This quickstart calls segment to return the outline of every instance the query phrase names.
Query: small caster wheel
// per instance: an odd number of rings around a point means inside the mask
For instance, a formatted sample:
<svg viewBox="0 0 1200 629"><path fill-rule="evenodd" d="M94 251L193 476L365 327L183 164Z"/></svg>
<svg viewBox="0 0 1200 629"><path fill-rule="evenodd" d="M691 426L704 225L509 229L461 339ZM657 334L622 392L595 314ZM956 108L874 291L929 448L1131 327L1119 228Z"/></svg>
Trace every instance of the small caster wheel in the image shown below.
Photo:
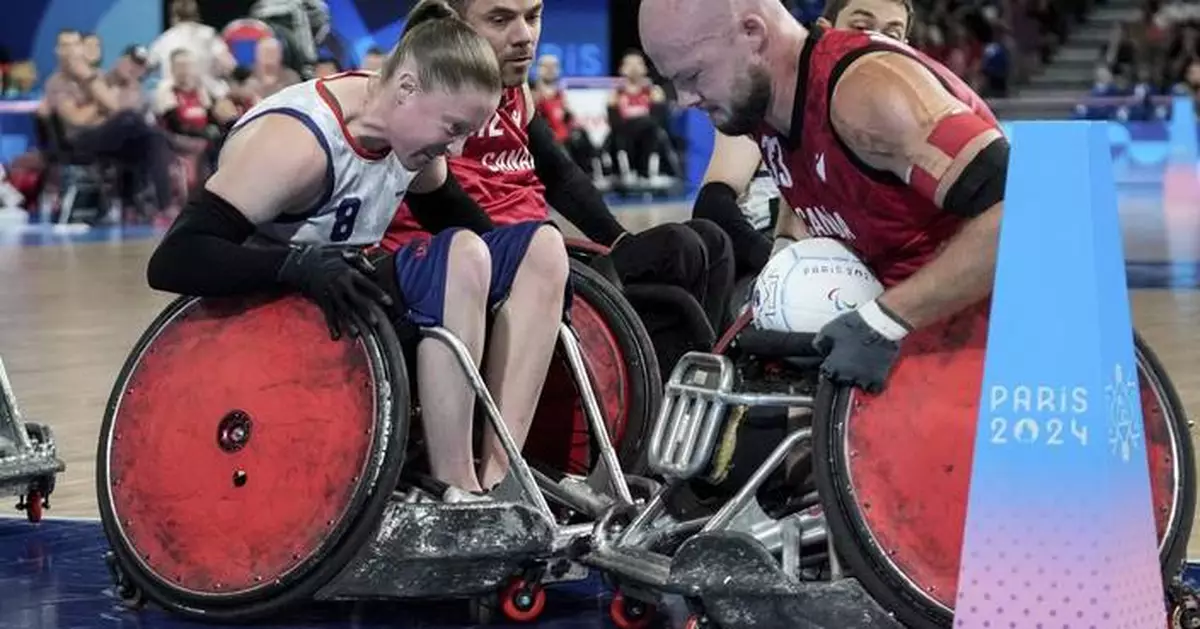
<svg viewBox="0 0 1200 629"><path fill-rule="evenodd" d="M546 597L543 587L538 583L529 583L522 579L513 579L500 594L500 608L505 617L514 622L527 623L535 621L545 609Z"/></svg>
<svg viewBox="0 0 1200 629"><path fill-rule="evenodd" d="M1200 598L1191 588L1177 580L1168 586L1168 597L1171 602L1169 609L1168 620L1170 629L1200 629Z"/></svg>
<svg viewBox="0 0 1200 629"><path fill-rule="evenodd" d="M121 605L127 609L134 611L138 611L142 609L146 606L147 601L143 592L134 586L125 585L116 587L116 593Z"/></svg>
<svg viewBox="0 0 1200 629"><path fill-rule="evenodd" d="M39 491L33 490L21 499L17 506L18 509L23 509L26 514L27 520L32 523L37 523L41 521L43 516L43 496Z"/></svg>
<svg viewBox="0 0 1200 629"><path fill-rule="evenodd" d="M131 582L117 564L115 553L111 552L105 553L105 562L110 572L114 586L114 592L121 605L128 609L136 611L145 607L147 600L143 591Z"/></svg>
<svg viewBox="0 0 1200 629"><path fill-rule="evenodd" d="M626 598L622 592L618 591L612 600L609 609L610 616L618 629L646 629L651 626L656 614L656 606L631 598Z"/></svg>

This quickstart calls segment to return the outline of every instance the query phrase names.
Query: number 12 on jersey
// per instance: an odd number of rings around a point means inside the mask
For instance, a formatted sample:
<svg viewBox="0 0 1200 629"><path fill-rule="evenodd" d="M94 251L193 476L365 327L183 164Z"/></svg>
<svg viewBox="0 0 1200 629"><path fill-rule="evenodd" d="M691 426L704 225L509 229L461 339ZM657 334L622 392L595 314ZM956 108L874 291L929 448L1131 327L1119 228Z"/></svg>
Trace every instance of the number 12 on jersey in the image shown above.
<svg viewBox="0 0 1200 629"><path fill-rule="evenodd" d="M355 224L362 204L361 199L354 197L347 197L341 201L334 211L334 220L330 235L331 242L345 242L353 235Z"/></svg>

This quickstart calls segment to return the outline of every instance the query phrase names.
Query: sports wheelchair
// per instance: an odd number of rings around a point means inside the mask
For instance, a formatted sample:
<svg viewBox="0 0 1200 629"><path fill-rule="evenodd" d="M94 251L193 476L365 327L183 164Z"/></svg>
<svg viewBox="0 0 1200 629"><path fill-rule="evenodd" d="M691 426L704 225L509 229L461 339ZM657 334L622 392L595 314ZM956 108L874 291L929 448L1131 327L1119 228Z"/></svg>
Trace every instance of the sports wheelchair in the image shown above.
<svg viewBox="0 0 1200 629"><path fill-rule="evenodd" d="M612 601L611 615L622 629L648 627L654 615L665 615L688 629L760 627L883 627L944 628L952 625L987 332L988 308L978 307L907 338L886 390L876 396L820 379L811 335L768 332L751 327L745 312L711 352L690 352L675 367L666 386L664 402L647 443L648 465L665 483L644 508L615 507L595 525L592 550L581 561L600 569L618 593ZM1163 577L1176 586L1195 511L1194 454L1187 421L1176 392L1150 348L1134 334Z"/></svg>
<svg viewBox="0 0 1200 629"><path fill-rule="evenodd" d="M25 512L27 520L36 523L42 519L44 509L50 508L49 498L55 489L56 475L65 470L65 464L57 456L57 449L52 430L46 425L23 420L17 401L8 379L4 364L0 360L0 497L18 496L16 508Z"/></svg>
<svg viewBox="0 0 1200 629"><path fill-rule="evenodd" d="M119 595L129 607L150 602L184 616L218 622L256 620L308 601L375 599L469 599L475 620L485 620L499 611L512 621L531 621L545 607L544 583L585 578L588 570L576 562L579 541L612 506L631 507L657 490L652 482L624 473L638 466L646 430L663 392L653 348L629 303L593 269L572 260L573 302L523 456L517 449L464 345L442 328L421 329L421 335L451 347L469 377L485 417L496 429L512 461L510 476L492 492L495 501L449 504L439 503L419 460L418 431L409 429L420 410L413 397L404 348L382 311L358 340L330 341L317 306L298 296L261 296L251 299L177 299L162 312L137 343L115 383L101 429L96 461L101 521L111 548L108 560Z"/></svg>
<svg viewBox="0 0 1200 629"><path fill-rule="evenodd" d="M587 240L567 239L568 254L575 260L596 270L613 286L617 287L640 318L652 342L663 381L667 380L673 366L690 350L709 350L718 339L717 334L703 307L692 294L683 288L670 284L643 282L628 284L622 282L607 255L610 249Z"/></svg>

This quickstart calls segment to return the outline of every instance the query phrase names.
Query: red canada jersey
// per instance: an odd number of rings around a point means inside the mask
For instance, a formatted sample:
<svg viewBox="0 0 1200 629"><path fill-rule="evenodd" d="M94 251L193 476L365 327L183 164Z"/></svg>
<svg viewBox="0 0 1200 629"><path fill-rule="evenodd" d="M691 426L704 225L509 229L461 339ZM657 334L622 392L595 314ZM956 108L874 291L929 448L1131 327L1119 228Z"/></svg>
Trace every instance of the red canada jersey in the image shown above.
<svg viewBox="0 0 1200 629"><path fill-rule="evenodd" d="M562 142L566 141L570 134L570 126L566 123L567 112L565 100L565 92L560 88L556 88L551 91L543 88L535 88L536 110L547 122L557 141Z"/></svg>
<svg viewBox="0 0 1200 629"><path fill-rule="evenodd" d="M886 287L899 283L927 263L962 225L963 219L939 207L895 175L872 168L861 161L841 141L833 129L829 109L833 88L844 70L863 54L880 51L898 52L918 61L935 75L946 89L992 126L1000 128L989 108L964 82L940 64L920 52L884 36L855 30L828 30L814 27L802 52L792 124L787 138L766 124L752 134L783 197L803 221L811 236L834 238L853 248Z"/></svg>
<svg viewBox="0 0 1200 629"><path fill-rule="evenodd" d="M544 186L536 176L534 162L529 146L528 126L534 115L525 98L524 85L505 88L498 109L479 131L468 137L464 144L462 155L449 160L450 170L468 196L476 201L497 226L547 219L549 215ZM406 204L402 202L385 236L383 246L391 250L418 237L425 235Z"/></svg>
<svg viewBox="0 0 1200 629"><path fill-rule="evenodd" d="M652 100L652 85L646 84L631 91L627 85L619 89L617 97L617 109L621 118L625 120L648 116L651 110Z"/></svg>
<svg viewBox="0 0 1200 629"><path fill-rule="evenodd" d="M177 116L183 129L192 133L201 133L209 122L209 112L205 105L199 89L184 90L176 87L174 93L176 100L176 110Z"/></svg>

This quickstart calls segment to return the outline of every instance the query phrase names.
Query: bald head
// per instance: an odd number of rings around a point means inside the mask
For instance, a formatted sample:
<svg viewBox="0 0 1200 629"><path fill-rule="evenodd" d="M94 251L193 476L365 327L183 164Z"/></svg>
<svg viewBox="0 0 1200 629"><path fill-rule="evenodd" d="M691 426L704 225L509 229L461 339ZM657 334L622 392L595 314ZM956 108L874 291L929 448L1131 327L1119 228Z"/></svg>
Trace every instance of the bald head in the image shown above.
<svg viewBox="0 0 1200 629"><path fill-rule="evenodd" d="M733 4L731 0L715 0L707 2L697 2L693 0L642 0L639 13L639 27L642 41L648 50L655 49L650 55L657 65L657 56L668 58L686 51L688 47L700 41L716 38L727 40L732 37L734 22Z"/></svg>
<svg viewBox="0 0 1200 629"><path fill-rule="evenodd" d="M803 41L805 31L777 0L642 0L639 16L639 28L645 52L662 75L673 83L682 105L704 109L721 132L733 135L747 134L761 121L771 98L773 76L784 71L781 67L793 53L795 41Z"/></svg>

